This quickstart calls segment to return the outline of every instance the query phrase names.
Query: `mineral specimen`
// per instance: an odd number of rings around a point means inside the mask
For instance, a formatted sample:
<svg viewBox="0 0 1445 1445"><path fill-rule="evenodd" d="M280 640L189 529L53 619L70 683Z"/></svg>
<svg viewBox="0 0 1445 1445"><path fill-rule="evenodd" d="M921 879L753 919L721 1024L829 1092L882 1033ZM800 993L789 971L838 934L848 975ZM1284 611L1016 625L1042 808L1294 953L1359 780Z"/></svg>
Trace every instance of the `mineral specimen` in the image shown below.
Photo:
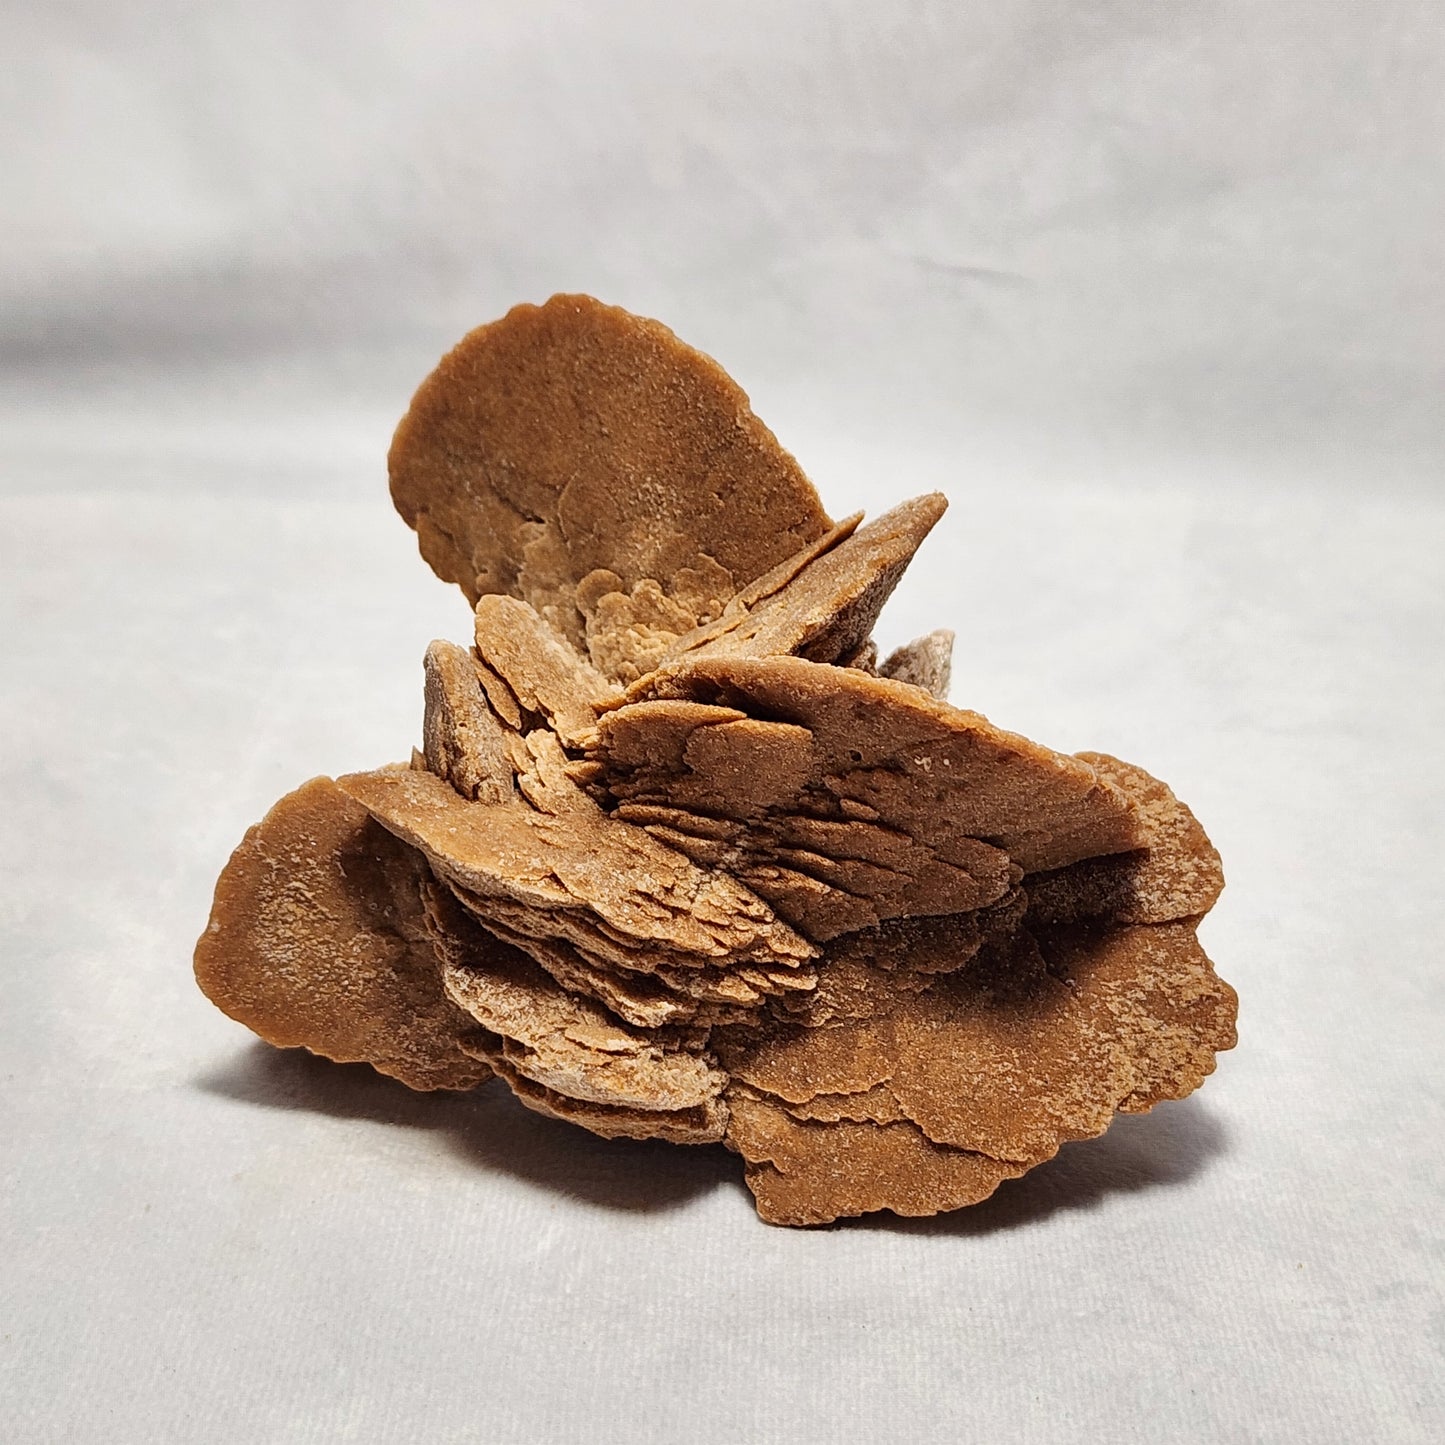
<svg viewBox="0 0 1445 1445"><path fill-rule="evenodd" d="M1101 754L1060 755L946 703L952 633L937 630L879 661L870 636L882 605L946 505L938 494L907 502L870 524L830 521L805 477L721 370L662 326L580 296L559 296L470 333L421 387L390 450L392 496L434 570L463 589L476 614L473 647L434 641L425 656L423 746L409 764L303 785L250 831L224 871L195 961L199 984L222 1009L273 1043L372 1065L415 1089L468 1089L497 1074L527 1106L604 1135L725 1144L740 1154L764 1220L806 1225L876 1210L921 1215L968 1205L1124 1112L1190 1094L1234 1041L1235 998L1198 947L1194 932L1223 887L1217 854L1187 808L1144 771Z"/></svg>

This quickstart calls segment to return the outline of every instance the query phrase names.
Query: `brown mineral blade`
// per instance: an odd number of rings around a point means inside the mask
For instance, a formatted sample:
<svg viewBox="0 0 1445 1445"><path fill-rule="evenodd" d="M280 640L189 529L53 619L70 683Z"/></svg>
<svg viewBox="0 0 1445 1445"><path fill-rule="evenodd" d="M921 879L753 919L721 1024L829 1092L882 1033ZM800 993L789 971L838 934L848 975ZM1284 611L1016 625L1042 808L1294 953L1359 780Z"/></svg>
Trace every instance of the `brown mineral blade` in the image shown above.
<svg viewBox="0 0 1445 1445"><path fill-rule="evenodd" d="M433 641L425 656L425 706L423 730L425 768L449 782L464 798L486 804L509 802L515 790L504 725L487 703L471 653L446 641Z"/></svg>
<svg viewBox="0 0 1445 1445"><path fill-rule="evenodd" d="M512 930L484 905L486 929L525 952L567 991L597 1000L624 1021L637 1027L651 1029L690 1024L697 1016L700 1005L690 996L675 993L653 974L634 973L606 966L583 954L577 947L561 938L536 936ZM480 921L484 913L473 907L467 910Z"/></svg>
<svg viewBox="0 0 1445 1445"><path fill-rule="evenodd" d="M446 918L442 945L443 981L448 995L486 1030L501 1037L505 1056L517 1071L542 1086L575 1099L642 1110L675 1111L704 1106L720 1094L726 1078L703 1058L699 1040L682 1030L645 1032L622 1024L597 1003L569 992L521 952L478 945L481 929L463 930L461 918Z"/></svg>
<svg viewBox="0 0 1445 1445"><path fill-rule="evenodd" d="M977 1203L992 1194L1000 1182L1025 1172L1023 1166L936 1144L909 1122L801 1121L773 1103L741 1093L731 1099L727 1142L747 1160L746 1178L763 1221L787 1225L814 1225L885 1209L904 1216L925 1216Z"/></svg>
<svg viewBox="0 0 1445 1445"><path fill-rule="evenodd" d="M572 908L544 910L496 897L483 897L451 885L460 903L489 931L517 945L567 987L589 994L631 1022L629 1005L639 1003L638 988L651 981L659 992L645 995L647 1010L665 1004L668 1021L729 1021L741 1013L750 1017L768 998L807 991L816 983L811 968L752 962L721 967L700 964L695 958L677 962L676 956L659 947L640 948L635 940L608 932L589 911Z"/></svg>
<svg viewBox="0 0 1445 1445"><path fill-rule="evenodd" d="M471 332L423 383L396 433L389 456L392 496L401 514L417 531L422 554L443 579L459 583L473 604L486 592L524 598L580 649L585 645L584 624L575 599L577 582L600 568L615 573L624 592L649 578L669 597L688 590L696 573L724 568L735 591L828 530L830 524L809 481L749 407L746 396L710 358L680 342L667 327L583 296L563 294L540 306L518 306L500 320Z"/></svg>
<svg viewBox="0 0 1445 1445"><path fill-rule="evenodd" d="M1011 954L1002 950L915 998L901 1000L893 1019L896 1064L888 1084L906 1114L936 1141L1030 1164L1051 1156L1062 1142L1101 1134L1119 1108L1135 1109L1192 1092L1214 1068L1216 1052L1234 1047L1235 994L1214 973L1189 923L1045 932L1038 940L1038 963L1030 961L1030 935L1020 934Z"/></svg>
<svg viewBox="0 0 1445 1445"><path fill-rule="evenodd" d="M810 938L821 940L892 917L968 911L995 902L1027 871L1060 867L1086 857L1138 848L1141 834L1130 799L1086 763L1051 751L897 681L790 657L698 659L655 674L633 692L638 699L602 716L593 755L620 817L664 829L667 843L733 872ZM700 856L682 839L700 837Z"/></svg>
<svg viewBox="0 0 1445 1445"><path fill-rule="evenodd" d="M468 1089L488 1077L491 1069L458 1047L477 1028L471 1018L447 998L426 928L420 889L428 875L424 859L381 827L329 779L317 778L280 800L237 848L218 882L210 921L195 950L195 972L200 986L218 1007L271 1043L285 1047L301 1046L339 1062L366 1062L415 1089Z"/></svg>
<svg viewBox="0 0 1445 1445"><path fill-rule="evenodd" d="M895 993L890 1009L816 1029L776 1024L714 1031L713 1044L730 1077L731 1139L753 1163L765 1162L792 1176L788 1208L811 1223L858 1211L858 1192L846 1169L834 1179L841 1142L825 1129L794 1130L786 1123L906 1119L932 1145L986 1159L1004 1174L1016 1174L1053 1156L1063 1142L1101 1134L1117 1111L1144 1111L1163 1099L1185 1097L1213 1070L1217 1052L1234 1046L1235 995L1214 973L1187 923L1060 929L1036 939L1021 928L959 973L936 978L924 991ZM917 1192L908 1194L908 1212L928 1212ZM849 1135L865 1153L877 1144L870 1135ZM775 1132L787 1142L783 1154L766 1142ZM954 1208L945 1189L934 1208ZM773 1189L782 1188L767 1172L757 1177ZM897 1208L886 1200L865 1207Z"/></svg>
<svg viewBox="0 0 1445 1445"><path fill-rule="evenodd" d="M580 656L574 648L527 603L514 598L488 594L478 601L475 614L475 637L477 652L484 666L503 679L522 709L542 715L564 744L573 747L593 733L598 706L620 699L617 689Z"/></svg>
<svg viewBox="0 0 1445 1445"><path fill-rule="evenodd" d="M884 605L916 551L948 506L944 496L933 492L902 504L799 567L792 577L747 608L729 609L718 622L680 639L666 661L698 657L794 655L832 664L853 656L868 638Z"/></svg>
<svg viewBox="0 0 1445 1445"><path fill-rule="evenodd" d="M879 652L876 642L870 638L851 653L839 659L837 665L860 670L871 675L879 675Z"/></svg>
<svg viewBox="0 0 1445 1445"><path fill-rule="evenodd" d="M897 1066L890 1009L880 1016L846 1020L817 1028L770 1021L752 1027L744 1026L715 1030L712 1043L720 1063L734 1080L783 1103L800 1104L822 1094L858 1094L890 1082Z"/></svg>
<svg viewBox="0 0 1445 1445"><path fill-rule="evenodd" d="M478 680L491 709L510 731L518 731L524 726L523 711L517 697L504 679L473 653L473 660Z"/></svg>
<svg viewBox="0 0 1445 1445"><path fill-rule="evenodd" d="M968 913L932 917L895 919L863 931L846 934L828 944L817 971L817 985L811 992L782 1000L774 1016L814 1027L845 1020L868 1019L891 1012L900 998L932 987L940 976L967 968L991 940L998 941L1010 936L1024 915L1026 899L1021 889L1015 889L997 904Z"/></svg>
<svg viewBox="0 0 1445 1445"><path fill-rule="evenodd" d="M520 1102L537 1113L580 1126L604 1138L660 1139L687 1146L720 1142L726 1133L728 1113L724 1100L715 1099L695 1108L677 1111L638 1110L576 1099L547 1088L522 1074L507 1057L501 1040L481 1035L468 1041L467 1048L504 1080Z"/></svg>
<svg viewBox="0 0 1445 1445"><path fill-rule="evenodd" d="M803 547L768 570L728 599L723 610L728 617L741 617L752 611L761 603L783 589L818 558L829 552L853 535L861 524L865 514L860 511L840 520L814 538Z"/></svg>
<svg viewBox="0 0 1445 1445"><path fill-rule="evenodd" d="M449 996L493 1033L503 1029L504 1054L517 1072L553 1091L573 1099L645 1111L670 1111L701 1107L721 1094L722 1078L695 1052L669 1052L643 1039L629 1037L585 1001L565 994L538 970L531 976L472 968L448 970L445 976Z"/></svg>
<svg viewBox="0 0 1445 1445"><path fill-rule="evenodd" d="M797 966L814 952L758 898L725 875L709 875L641 830L607 816L580 793L577 808L552 816L521 803L491 806L468 802L431 773L387 769L342 777L338 785L390 831L425 853L438 874L469 894L527 906L543 919L550 913L576 912L589 915L635 952L639 968L653 964L732 966L754 959L769 965Z"/></svg>
<svg viewBox="0 0 1445 1445"><path fill-rule="evenodd" d="M1030 875L1026 880L1031 920L1042 925L1078 923L1100 918L1123 923L1158 923L1201 917L1215 904L1225 885L1219 855L1191 811L1165 785L1142 769L1100 753L1082 753L1079 757L1129 796L1136 806L1144 847L1131 853L1085 860L1060 870Z"/></svg>
<svg viewBox="0 0 1445 1445"><path fill-rule="evenodd" d="M1183 1099L1193 1093L1216 1068L1218 1054L1237 1046L1237 992L1217 975L1196 938L1197 921L1116 929L1093 927L1039 931L1039 946L1051 970L1087 998L1102 1029L1107 1016L1118 1031L1120 1052L1130 1031L1128 1069L1130 1089L1117 1105L1121 1112L1145 1113L1162 1101Z"/></svg>
<svg viewBox="0 0 1445 1445"><path fill-rule="evenodd" d="M946 700L951 678L951 664L955 633L949 629L937 629L895 650L877 669L879 675L920 687L935 698Z"/></svg>
<svg viewBox="0 0 1445 1445"><path fill-rule="evenodd" d="M585 621L586 650L594 666L607 676L628 684L655 668L683 636L719 617L735 597L732 574L704 557L705 566L678 569L669 594L655 579L645 578L626 589L620 576L609 569L598 569L579 580L574 600Z"/></svg>
<svg viewBox="0 0 1445 1445"><path fill-rule="evenodd" d="M517 763L517 785L524 798L536 811L553 816L574 813L595 816L597 805L581 788L570 774L571 765L557 735L539 727L517 740L521 746L514 746Z"/></svg>
<svg viewBox="0 0 1445 1445"><path fill-rule="evenodd" d="M906 1118L896 1099L884 1083L869 1089L852 1093L816 1095L806 1101L785 1104L786 1112L796 1119L830 1124L842 1122L885 1124L905 1122Z"/></svg>
<svg viewBox="0 0 1445 1445"><path fill-rule="evenodd" d="M884 1208L916 1216L967 1205L1125 1112L1191 1093L1235 1040L1236 998L1200 950L1194 930L1223 887L1218 855L1191 812L1146 771L1102 754L1061 755L947 703L953 634L939 629L880 659L871 634L880 609L947 504L938 493L913 499L870 523L829 521L805 477L717 366L658 325L582 296L559 296L474 331L436 367L398 429L389 455L393 498L438 574L461 584L475 608L475 650L435 642L427 653L423 748L409 766L314 781L281 801L238 849L218 884L211 924L196 950L197 979L222 1008L274 1042L370 1063L418 1088L467 1087L496 1072L527 1107L609 1137L726 1143L741 1153L764 1220L807 1225Z"/></svg>

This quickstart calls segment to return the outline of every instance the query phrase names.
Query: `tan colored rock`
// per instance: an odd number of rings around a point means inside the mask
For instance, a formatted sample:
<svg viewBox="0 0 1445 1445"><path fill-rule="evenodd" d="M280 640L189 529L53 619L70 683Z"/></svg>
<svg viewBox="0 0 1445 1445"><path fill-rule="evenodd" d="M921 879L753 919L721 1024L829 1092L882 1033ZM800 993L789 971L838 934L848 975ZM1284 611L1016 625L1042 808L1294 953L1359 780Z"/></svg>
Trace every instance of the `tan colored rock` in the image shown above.
<svg viewBox="0 0 1445 1445"><path fill-rule="evenodd" d="M722 1141L726 1133L729 1109L721 1098L689 1110L667 1111L633 1109L578 1099L552 1090L521 1073L507 1057L500 1041L481 1035L466 1044L470 1052L506 1082L521 1103L538 1113L580 1126L605 1138L660 1139L679 1144L708 1144Z"/></svg>
<svg viewBox="0 0 1445 1445"><path fill-rule="evenodd" d="M752 1019L761 999L715 1018L708 1005L682 990L675 990L655 974L634 972L602 963L563 938L513 930L490 908L484 926L478 912L458 902L457 906L493 934L523 950L559 984L571 993L599 1002L620 1020L646 1030L694 1023L705 1015L708 1022Z"/></svg>
<svg viewBox="0 0 1445 1445"><path fill-rule="evenodd" d="M565 745L576 746L589 738L595 726L598 708L621 697L616 688L578 655L574 648L527 603L510 597L487 594L478 601L475 611L475 635L477 654L485 669L501 678L522 711L540 714Z"/></svg>
<svg viewBox="0 0 1445 1445"><path fill-rule="evenodd" d="M648 1027L674 1023L713 1024L751 1018L770 1000L805 996L816 986L816 974L810 967L710 966L678 965L660 961L655 950L640 955L634 945L612 938L580 911L558 911L549 914L494 898L484 899L453 888L461 905L489 931L523 949L561 984L599 1000L625 1021Z"/></svg>
<svg viewBox="0 0 1445 1445"><path fill-rule="evenodd" d="M886 1124L906 1122L906 1117L887 1084L880 1084L864 1090L848 1093L821 1093L801 1101L787 1103L782 1106L787 1114L800 1121L832 1124L841 1122ZM752 1095L760 1102L777 1107L777 1101L762 1095ZM748 1094L747 1086L739 1085L737 1094Z"/></svg>
<svg viewBox="0 0 1445 1445"><path fill-rule="evenodd" d="M733 575L705 556L696 568L681 568L674 577L670 596L654 578L645 578L626 589L622 577L609 569L598 569L579 581L575 602L584 619L586 650L591 661L603 674L627 684L650 672L673 650L681 638L716 620L735 597Z"/></svg>
<svg viewBox="0 0 1445 1445"><path fill-rule="evenodd" d="M471 917L445 886L430 879L423 893L428 928L448 996L500 1043L501 1053L514 1071L546 1089L580 1100L631 1110L676 1112L711 1107L721 1094L727 1079L705 1051L708 1029L692 1027L631 1028L586 994L567 989L519 948L498 947L496 936Z"/></svg>
<svg viewBox="0 0 1445 1445"><path fill-rule="evenodd" d="M715 365L661 327L583 297L558 297L471 333L422 387L392 446L392 493L437 572L461 583L475 607L473 650L437 642L426 653L422 744L410 764L306 784L250 832L221 877L196 976L221 1007L272 1041L372 1064L418 1088L468 1087L496 1073L527 1107L605 1136L725 1144L740 1154L764 1220L809 1225L879 1209L918 1215L970 1204L1116 1116L1190 1093L1234 1042L1235 997L1200 950L1194 931L1224 885L1218 856L1191 812L1144 770L1097 752L1063 756L947 703L953 633L939 629L879 660L871 633L882 605L945 506L935 493L869 522L829 523L806 479Z"/></svg>
<svg viewBox="0 0 1445 1445"><path fill-rule="evenodd" d="M1201 917L1215 904L1224 886L1219 854L1190 810L1165 785L1141 769L1100 753L1085 753L1078 756L1132 799L1139 819L1143 849L1117 855L1086 859L1060 870L1032 875L1027 881L1031 917L1044 924L1059 924L1104 917L1120 923L1157 923Z"/></svg>
<svg viewBox="0 0 1445 1445"><path fill-rule="evenodd" d="M885 1209L904 1216L930 1215L976 1203L991 1195L1002 1180L1024 1173L1027 1166L1007 1163L983 1155L936 1145L907 1120L879 1125L871 1122L801 1120L773 1103L740 1093L732 1097L727 1140L746 1160L748 1185L755 1197L760 1217L771 1224L812 1225Z"/></svg>
<svg viewBox="0 0 1445 1445"><path fill-rule="evenodd" d="M508 802L513 795L514 772L504 725L490 706L482 689L472 655L453 643L433 641L425 656L425 695L423 767L448 782L465 798L488 804Z"/></svg>
<svg viewBox="0 0 1445 1445"><path fill-rule="evenodd" d="M920 1213L919 1177L944 1201L965 1187L981 1199L998 1182L1052 1157L1062 1142L1099 1135L1119 1110L1140 1111L1193 1091L1214 1067L1214 1054L1234 1045L1234 993L1214 975L1188 924L1055 931L1036 941L1022 929L961 972L936 978L925 991L897 994L892 1010L822 1028L789 1027L715 1031L714 1047L732 1078L729 1140L751 1164L749 1180L767 1217L786 1223L813 1223L878 1208ZM888 1124L886 1139L864 1132L863 1119ZM858 1124L841 1135L820 1125L841 1120ZM905 1156L912 1174L894 1177Z"/></svg>
<svg viewBox="0 0 1445 1445"><path fill-rule="evenodd" d="M342 777L337 784L389 830L425 854L436 872L475 900L492 899L533 910L539 919L566 913L584 914L583 926L603 931L636 953L639 968L667 964L680 968L731 967L754 961L767 967L797 967L815 952L756 897L726 874L709 874L638 829L608 816L578 792L573 810L549 814L521 804L490 806L469 802L435 776L402 770L385 769Z"/></svg>
<svg viewBox="0 0 1445 1445"><path fill-rule="evenodd" d="M724 612L730 619L743 617L787 586L817 559L834 550L854 533L862 522L865 514L857 512L835 523L812 539L797 551L776 564L742 588L725 603Z"/></svg>
<svg viewBox="0 0 1445 1445"><path fill-rule="evenodd" d="M417 530L422 554L442 579L459 583L474 605L484 593L503 593L525 600L579 648L585 646L585 623L576 603L576 584L599 569L614 573L624 594L648 578L675 599L694 585L693 575L725 569L735 591L787 558L831 526L809 481L750 409L745 395L710 358L680 342L667 327L582 296L556 296L542 306L517 306L502 319L469 333L422 385L395 435L389 456L392 496L404 519Z"/></svg>
<svg viewBox="0 0 1445 1445"><path fill-rule="evenodd" d="M870 638L852 653L840 659L838 665L860 670L871 675L879 675L879 651L876 643Z"/></svg>
<svg viewBox="0 0 1445 1445"><path fill-rule="evenodd" d="M1008 948L937 984L927 995L901 1001L892 1019L897 1063L889 1084L905 1113L936 1142L975 1150L1006 1161L1035 1163L1052 1156L1061 1142L1102 1133L1117 1110L1136 1099L1180 1097L1202 1083L1217 1050L1234 1046L1232 990L1215 978L1188 924L1171 924L1040 935L1037 947L1028 933L1017 933Z"/></svg>
<svg viewBox="0 0 1445 1445"><path fill-rule="evenodd" d="M223 1011L278 1047L301 1047L339 1062L366 1062L415 1089L466 1089L489 1077L490 1069L459 1047L476 1026L446 995L426 929L420 889L429 875L422 857L380 827L330 780L318 777L280 800L237 848L218 881L210 920L195 950L195 974L202 991Z"/></svg>
<svg viewBox="0 0 1445 1445"><path fill-rule="evenodd" d="M893 917L967 911L994 903L1025 873L1138 847L1142 835L1129 797L1087 763L1052 752L900 682L790 657L721 657L688 662L645 678L646 693L601 717L594 753L619 817L650 829L673 847L735 875L807 936L819 941Z"/></svg>
<svg viewBox="0 0 1445 1445"><path fill-rule="evenodd" d="M880 675L920 687L934 697L943 700L947 699L951 677L951 663L955 634L951 629L937 629L893 651L877 670Z"/></svg>
<svg viewBox="0 0 1445 1445"><path fill-rule="evenodd" d="M906 502L868 525L844 533L838 528L836 545L789 561L711 625L679 639L664 661L675 662L705 657L794 655L830 664L855 656L867 641L878 616L916 551L948 506L942 495L934 492Z"/></svg>
<svg viewBox="0 0 1445 1445"><path fill-rule="evenodd" d="M718 1098L727 1079L694 1050L666 1046L674 1041L664 1034L650 1036L617 1022L602 1006L564 989L524 955L515 954L502 963L493 955L478 962L449 965L442 974L449 997L486 1029L504 1039L504 1055L518 1072L553 1091L581 1100L640 1110L673 1111L701 1107Z"/></svg>

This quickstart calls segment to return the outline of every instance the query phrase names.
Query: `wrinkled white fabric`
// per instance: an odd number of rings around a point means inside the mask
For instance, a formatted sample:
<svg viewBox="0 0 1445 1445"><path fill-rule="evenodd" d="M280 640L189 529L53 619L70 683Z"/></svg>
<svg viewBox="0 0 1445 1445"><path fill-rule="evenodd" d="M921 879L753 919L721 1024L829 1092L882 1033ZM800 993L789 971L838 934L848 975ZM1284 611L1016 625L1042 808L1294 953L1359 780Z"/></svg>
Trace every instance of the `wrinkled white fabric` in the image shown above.
<svg viewBox="0 0 1445 1445"><path fill-rule="evenodd" d="M1442 1286L1445 770L1441 225L1442 29L1429 3L731 4L104 5L85 1L0 15L8 83L0 92L0 965L5 1106L0 1132L0 1436L16 1441L1433 1441L1445 1434ZM424 646L471 633L461 596L431 579L385 495L384 447L414 385L466 327L558 289L585 289L666 321L728 366L840 515L941 486L954 502L883 617L883 650L939 625L958 630L952 699L1055 747L1116 751L1169 781L1222 849L1229 885L1201 938L1241 997L1240 1044L1196 1097L1117 1126L958 1216L800 1233L758 1224L732 1155L602 1140L524 1113L500 1088L440 1098L255 1043L195 991L188 964L218 870L248 824L303 778L403 758L419 737Z"/></svg>

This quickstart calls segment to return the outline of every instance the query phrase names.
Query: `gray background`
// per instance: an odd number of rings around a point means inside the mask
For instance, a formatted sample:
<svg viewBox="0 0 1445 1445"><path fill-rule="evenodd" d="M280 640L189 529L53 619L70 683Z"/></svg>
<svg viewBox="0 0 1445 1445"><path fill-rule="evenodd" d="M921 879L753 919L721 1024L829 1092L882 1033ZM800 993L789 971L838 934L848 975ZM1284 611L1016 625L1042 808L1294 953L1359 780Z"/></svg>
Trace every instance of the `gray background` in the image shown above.
<svg viewBox="0 0 1445 1445"><path fill-rule="evenodd" d="M732 3L9 5L0 11L0 769L0 1068L0 1432L6 1440L483 1441L1428 1441L1445 1435L1441 864L1445 830L1441 157L1445 128L1445 26L1435 3ZM384 493L387 436L436 355L473 324L565 288L657 315L728 366L840 515L940 485L955 503L884 616L885 644L945 623L960 631L953 699L1061 748L1103 747L1149 766L1193 804L1223 850L1231 886L1201 936L1242 997L1241 1044L1196 1098L1129 1120L958 1216L787 1233L757 1224L732 1155L602 1141L522 1112L499 1087L466 1098L420 1098L372 1074L266 1050L204 1003L188 971L216 872L246 826L300 779L403 757L418 732L424 643L469 632L462 599L430 577Z"/></svg>

